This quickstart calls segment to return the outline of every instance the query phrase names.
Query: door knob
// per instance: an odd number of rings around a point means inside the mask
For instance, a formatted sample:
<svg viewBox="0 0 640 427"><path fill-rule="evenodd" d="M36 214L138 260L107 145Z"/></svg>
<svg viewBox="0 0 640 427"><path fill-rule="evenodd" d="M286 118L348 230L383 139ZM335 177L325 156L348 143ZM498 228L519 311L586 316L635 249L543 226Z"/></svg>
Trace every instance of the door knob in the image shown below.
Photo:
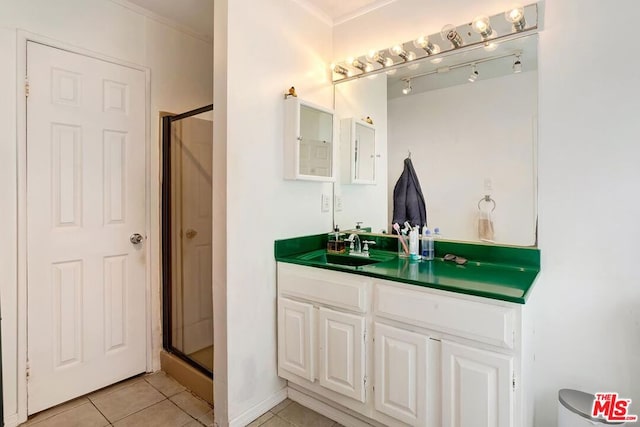
<svg viewBox="0 0 640 427"><path fill-rule="evenodd" d="M186 236L188 239L192 239L193 238L197 235L197 231L192 229L188 229L186 232Z"/></svg>
<svg viewBox="0 0 640 427"><path fill-rule="evenodd" d="M135 233L130 236L130 242L133 244L139 244L142 242L143 238L143 236L142 235L138 233Z"/></svg>

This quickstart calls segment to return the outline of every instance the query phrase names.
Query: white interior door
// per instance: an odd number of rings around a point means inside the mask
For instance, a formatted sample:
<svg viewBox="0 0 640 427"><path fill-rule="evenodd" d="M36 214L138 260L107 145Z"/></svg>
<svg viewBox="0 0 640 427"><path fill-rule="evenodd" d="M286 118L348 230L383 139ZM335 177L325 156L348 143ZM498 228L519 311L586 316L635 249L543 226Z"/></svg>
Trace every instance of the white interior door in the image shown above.
<svg viewBox="0 0 640 427"><path fill-rule="evenodd" d="M135 233L145 236L145 74L141 71L30 42L27 46L27 67L30 84L30 94L27 100L27 207L28 283L28 353L30 372L28 379L28 410L31 414L144 371L146 367L146 318L145 241L133 245L129 237Z"/></svg>
<svg viewBox="0 0 640 427"><path fill-rule="evenodd" d="M212 265L212 121L199 118L188 118L179 121L179 137L171 141L178 145L180 165L177 169L181 175L180 184L180 237L182 253L181 258L182 285L183 345L183 353L190 354L213 345Z"/></svg>

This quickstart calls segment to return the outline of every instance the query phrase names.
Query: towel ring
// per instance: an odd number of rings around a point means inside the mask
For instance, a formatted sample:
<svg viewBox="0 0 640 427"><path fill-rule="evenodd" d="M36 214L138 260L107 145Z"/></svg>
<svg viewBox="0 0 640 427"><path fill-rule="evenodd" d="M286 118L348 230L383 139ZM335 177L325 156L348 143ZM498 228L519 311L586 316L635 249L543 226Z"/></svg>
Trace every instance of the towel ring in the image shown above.
<svg viewBox="0 0 640 427"><path fill-rule="evenodd" d="M497 205L496 204L495 200L494 200L489 196L491 195L486 195L478 201L478 209L481 210L482 210L480 204L484 201L488 203L490 202L493 203L493 207L491 211L491 212L495 211Z"/></svg>

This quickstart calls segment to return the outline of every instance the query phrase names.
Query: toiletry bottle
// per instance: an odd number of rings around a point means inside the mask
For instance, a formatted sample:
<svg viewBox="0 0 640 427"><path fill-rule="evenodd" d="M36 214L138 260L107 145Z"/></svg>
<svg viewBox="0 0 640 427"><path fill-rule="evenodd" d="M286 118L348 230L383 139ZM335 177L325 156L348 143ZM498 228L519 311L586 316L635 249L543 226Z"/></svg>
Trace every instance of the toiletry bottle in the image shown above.
<svg viewBox="0 0 640 427"><path fill-rule="evenodd" d="M415 226L417 227L412 228L409 234L409 239L410 261L416 261L420 260L419 249L419 227Z"/></svg>
<svg viewBox="0 0 640 427"><path fill-rule="evenodd" d="M430 261L434 259L434 242L433 238L429 229L425 227L423 228L422 245L422 259L426 261Z"/></svg>

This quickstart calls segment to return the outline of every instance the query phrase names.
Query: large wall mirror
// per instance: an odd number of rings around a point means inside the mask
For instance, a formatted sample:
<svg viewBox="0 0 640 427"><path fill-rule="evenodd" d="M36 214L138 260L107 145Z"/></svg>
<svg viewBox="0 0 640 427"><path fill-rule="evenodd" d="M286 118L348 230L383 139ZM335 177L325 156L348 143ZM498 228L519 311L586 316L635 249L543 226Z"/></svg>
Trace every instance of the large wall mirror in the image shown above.
<svg viewBox="0 0 640 427"><path fill-rule="evenodd" d="M478 224L488 214L493 226L493 241L500 244L531 246L536 244L537 204L537 113L538 106L537 48L537 33L501 42L488 48L482 46L450 54L437 63L428 58L396 70L393 74L381 73L335 84L335 109L337 118L372 119L375 127L376 165L376 182L368 185L350 184L342 178L334 184L335 205L334 222L343 229L351 228L360 221L375 232L390 231L393 208L393 189L402 172L405 159L410 156L425 197L429 227L439 227L444 238L463 241L481 241ZM345 155L341 155L339 161L347 161Z"/></svg>

